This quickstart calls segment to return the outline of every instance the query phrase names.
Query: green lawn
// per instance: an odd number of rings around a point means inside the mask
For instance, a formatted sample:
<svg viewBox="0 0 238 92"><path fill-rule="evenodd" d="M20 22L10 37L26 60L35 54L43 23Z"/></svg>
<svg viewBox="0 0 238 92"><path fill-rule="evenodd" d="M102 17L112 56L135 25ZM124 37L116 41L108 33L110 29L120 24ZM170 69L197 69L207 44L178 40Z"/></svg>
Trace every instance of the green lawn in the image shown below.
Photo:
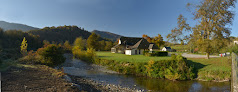
<svg viewBox="0 0 238 92"><path fill-rule="evenodd" d="M150 60L156 60L154 61L163 60L167 60L172 58L168 56L154 57L149 57L142 55L128 55L115 53L107 52L96 52L96 53L99 58L113 60L119 61L134 62L148 62Z"/></svg>
<svg viewBox="0 0 238 92"><path fill-rule="evenodd" d="M194 68L198 69L200 71L209 70L213 70L211 71L216 70L227 71L231 71L231 59L228 58L230 57L221 57L217 58L203 59L188 58L189 61L193 61L189 63L193 66L194 64Z"/></svg>
<svg viewBox="0 0 238 92"><path fill-rule="evenodd" d="M188 52L189 48L187 45L175 45L170 47L173 49L176 49L178 53L179 52L185 52L186 49Z"/></svg>
<svg viewBox="0 0 238 92"><path fill-rule="evenodd" d="M191 65L195 67L193 68L195 68L201 71L202 70L221 70L230 71L231 69L231 60L228 59L228 57L221 57L219 58L202 59L192 58L188 58L190 66ZM150 57L142 55L128 55L115 53L107 52L96 52L96 53L99 58L113 60L119 61L132 62L148 62L149 60L153 60L157 61L162 60L168 60L172 58L168 56L158 57Z"/></svg>

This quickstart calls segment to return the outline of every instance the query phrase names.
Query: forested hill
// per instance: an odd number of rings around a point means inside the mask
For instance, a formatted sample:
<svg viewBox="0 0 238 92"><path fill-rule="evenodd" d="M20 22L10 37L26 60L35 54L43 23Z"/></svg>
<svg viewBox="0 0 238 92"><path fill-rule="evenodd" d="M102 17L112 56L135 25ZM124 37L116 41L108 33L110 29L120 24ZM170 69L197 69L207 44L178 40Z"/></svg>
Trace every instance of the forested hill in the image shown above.
<svg viewBox="0 0 238 92"><path fill-rule="evenodd" d="M39 28L32 27L27 25L15 23L11 23L3 21L0 21L0 28L2 28L4 30L18 30L27 31L32 30L36 30Z"/></svg>
<svg viewBox="0 0 238 92"><path fill-rule="evenodd" d="M110 39L113 41L116 41L119 37L120 39L121 35L116 34L104 31L93 30L95 31L91 31L99 35L101 36L99 37Z"/></svg>
<svg viewBox="0 0 238 92"><path fill-rule="evenodd" d="M76 26L60 26L58 27L46 27L42 29L36 30L32 30L28 31L28 33L39 36L39 39L42 40L46 40L50 42L63 43L67 40L71 43L73 43L76 38L79 37L83 37L81 38L86 39L92 34L86 30L83 29L85 28L81 28ZM107 39L99 38L99 40L105 40Z"/></svg>

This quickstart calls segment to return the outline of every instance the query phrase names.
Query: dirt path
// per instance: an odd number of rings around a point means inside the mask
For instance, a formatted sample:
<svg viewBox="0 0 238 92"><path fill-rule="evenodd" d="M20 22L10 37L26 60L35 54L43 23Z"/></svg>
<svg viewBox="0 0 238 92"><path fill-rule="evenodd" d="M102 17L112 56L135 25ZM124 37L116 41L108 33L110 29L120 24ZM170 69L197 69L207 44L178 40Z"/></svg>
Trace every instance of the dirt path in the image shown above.
<svg viewBox="0 0 238 92"><path fill-rule="evenodd" d="M31 67L23 67L25 66L19 67L12 66L6 71L1 73L2 77L2 91L5 92L57 92L76 92L80 91L74 86L72 86L72 83L70 83L66 82L63 78L60 77L58 77L62 75L62 72L58 72L58 71L49 67L41 65L35 65L37 66L28 65Z"/></svg>
<svg viewBox="0 0 238 92"><path fill-rule="evenodd" d="M187 58L206 58L206 55L203 55L191 54L184 53L181 55ZM220 56L210 55L210 58L218 58Z"/></svg>

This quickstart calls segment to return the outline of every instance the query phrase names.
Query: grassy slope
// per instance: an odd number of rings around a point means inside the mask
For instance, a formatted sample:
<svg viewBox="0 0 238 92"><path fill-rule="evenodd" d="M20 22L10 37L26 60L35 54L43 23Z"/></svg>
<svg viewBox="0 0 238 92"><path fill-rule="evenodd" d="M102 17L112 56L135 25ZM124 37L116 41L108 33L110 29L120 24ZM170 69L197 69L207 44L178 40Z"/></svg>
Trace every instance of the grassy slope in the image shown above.
<svg viewBox="0 0 238 92"><path fill-rule="evenodd" d="M173 49L176 49L178 53L179 52L184 52L185 50L189 50L189 47L186 45L175 45L170 47Z"/></svg>
<svg viewBox="0 0 238 92"><path fill-rule="evenodd" d="M231 60L228 59L228 57L222 57L218 58L204 59L195 59L189 58L188 60L192 61L193 62L197 62L195 63L189 63L195 66L194 67L194 68L200 70L198 71L211 70L218 70L227 71L231 71ZM197 63L199 64L196 64Z"/></svg>
<svg viewBox="0 0 238 92"><path fill-rule="evenodd" d="M194 70L196 75L199 80L206 80L211 81L209 80L222 81L226 81L230 80L231 76L231 59L228 59L231 57L222 57L218 58L204 59L187 59L189 60L189 64L193 66L194 66Z"/></svg>
<svg viewBox="0 0 238 92"><path fill-rule="evenodd" d="M115 53L105 52L97 52L97 55L99 58L113 60L120 61L124 62L122 61L131 62L148 62L150 60L156 60L154 61L163 60L167 60L172 58L167 56L161 57L149 57L142 55L128 55Z"/></svg>
<svg viewBox="0 0 238 92"><path fill-rule="evenodd" d="M220 57L220 58L202 59L188 58L188 64L189 64L194 67L195 74L197 74L197 76L199 79L206 80L215 80L220 81L225 79L229 79L230 74L231 70L231 60L228 58L230 57ZM99 56L99 58L113 60L121 61L121 62L125 61L132 62L147 62L152 59L153 60L157 61L158 60L165 60L172 59L169 57L148 57L141 55L132 55L130 56L122 54L116 54L108 52L97 52L97 56Z"/></svg>

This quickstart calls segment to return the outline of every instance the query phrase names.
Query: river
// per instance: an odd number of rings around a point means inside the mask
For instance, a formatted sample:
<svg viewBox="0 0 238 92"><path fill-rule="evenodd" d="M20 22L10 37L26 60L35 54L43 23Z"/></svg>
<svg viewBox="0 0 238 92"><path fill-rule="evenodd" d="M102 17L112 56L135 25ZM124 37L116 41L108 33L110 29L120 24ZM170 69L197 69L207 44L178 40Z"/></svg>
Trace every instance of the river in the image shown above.
<svg viewBox="0 0 238 92"><path fill-rule="evenodd" d="M148 91L159 92L157 91L164 92L230 92L230 82L215 82L193 81L172 81L164 79L157 79L153 78L141 77L131 75L127 75L119 74L113 71L108 70L104 67L96 65L90 65L86 63L76 59L67 58L66 62L63 68L64 72L70 75L78 76L88 78L98 82L100 82L104 84L110 84L119 85L123 87L126 87L144 90Z"/></svg>

